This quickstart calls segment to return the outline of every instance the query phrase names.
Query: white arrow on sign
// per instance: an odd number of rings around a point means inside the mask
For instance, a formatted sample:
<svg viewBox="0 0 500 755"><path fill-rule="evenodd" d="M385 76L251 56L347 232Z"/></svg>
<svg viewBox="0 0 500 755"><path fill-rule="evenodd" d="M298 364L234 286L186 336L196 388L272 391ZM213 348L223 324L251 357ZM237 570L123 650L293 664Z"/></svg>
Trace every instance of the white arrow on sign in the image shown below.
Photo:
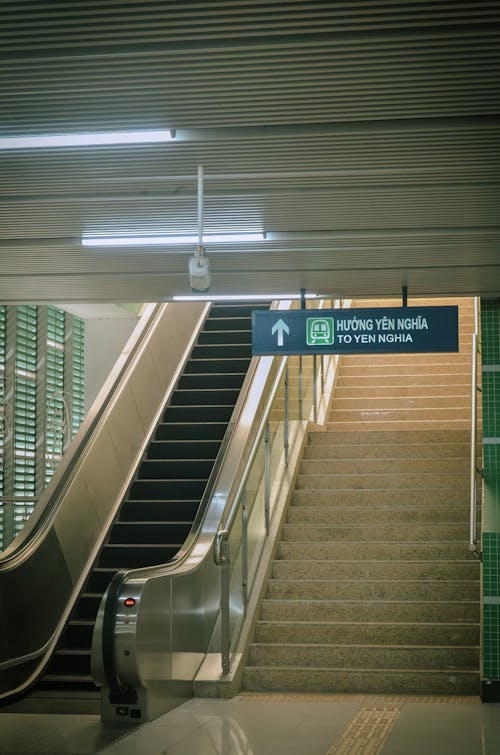
<svg viewBox="0 0 500 755"><path fill-rule="evenodd" d="M283 335L284 333L289 335L289 328L285 322L280 318L273 326L271 332L273 336L276 332L278 333L277 346L284 346Z"/></svg>

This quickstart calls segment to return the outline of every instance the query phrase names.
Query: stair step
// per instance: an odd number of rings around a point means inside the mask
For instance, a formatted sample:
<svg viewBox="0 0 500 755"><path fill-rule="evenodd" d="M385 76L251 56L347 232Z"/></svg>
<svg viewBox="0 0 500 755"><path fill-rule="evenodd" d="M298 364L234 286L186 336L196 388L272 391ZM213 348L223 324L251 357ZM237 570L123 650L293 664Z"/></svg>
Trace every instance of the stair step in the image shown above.
<svg viewBox="0 0 500 755"><path fill-rule="evenodd" d="M436 524L450 522L467 524L469 519L469 512L465 506L428 505L424 506L414 505L410 507L396 504L388 506L360 506L342 507L338 505L334 506L300 506L295 503L288 509L287 524L324 524L331 525L333 520L340 525L356 525L372 523L379 524L390 524L403 523L409 526L413 523L421 523Z"/></svg>
<svg viewBox="0 0 500 755"><path fill-rule="evenodd" d="M258 621L256 627L255 641L259 643L314 644L322 643L329 644L377 645L387 643L391 645L443 645L447 646L458 645L475 646L479 645L480 633L479 625L465 625L457 622L453 623L390 623L303 621L305 622L283 621Z"/></svg>
<svg viewBox="0 0 500 755"><path fill-rule="evenodd" d="M361 431L336 428L319 432L310 432L309 436L311 444L377 444L410 444L417 443L438 446L443 443L448 444L452 442L470 444L470 429L448 427L444 429L434 428L408 429L404 427L386 430L371 426Z"/></svg>
<svg viewBox="0 0 500 755"><path fill-rule="evenodd" d="M438 429L443 430L449 429L454 430L463 430L470 433L470 421L466 419L434 419L430 418L415 420L406 419L390 420L381 418L376 421L365 419L328 422L326 426L327 430L348 431L353 431L358 432L370 429L375 425L382 430L414 430L418 431L423 430L429 430L433 431Z"/></svg>
<svg viewBox="0 0 500 755"><path fill-rule="evenodd" d="M461 600L447 601L434 600L428 601L391 600L387 601L335 600L300 600L266 599L262 600L261 619L267 621L290 621L299 622L303 621L344 622L386 622L389 618L391 622L434 623L439 622L473 624L478 626L480 617L479 593L477 601L465 601Z"/></svg>
<svg viewBox="0 0 500 755"><path fill-rule="evenodd" d="M384 369L382 381L379 374L373 368L370 374L366 374L364 370L360 371L356 368L340 368L335 389L340 391L351 390L360 393L359 389L368 390L371 394L371 390L389 391L394 388L404 390L415 390L418 396L421 389L432 393L444 386L456 388L470 388L470 375L462 371L456 371L452 369L446 369L441 366L438 372L426 372L416 371L409 374L402 369L395 373Z"/></svg>
<svg viewBox="0 0 500 755"><path fill-rule="evenodd" d="M313 600L331 599L342 600L406 600L410 595L412 600L473 600L477 597L479 589L479 580L437 580L381 579L377 580L303 579L271 579L268 583L266 598L272 599Z"/></svg>
<svg viewBox="0 0 500 755"><path fill-rule="evenodd" d="M339 371L339 378L341 379L350 377L359 378L360 374L367 378L375 376L379 378L381 383L385 382L385 378L391 376L404 376L411 377L418 376L418 380L424 380L426 376L439 376L452 374L470 372L471 360L464 360L461 362L448 362L442 363L438 362L398 364L394 363L367 363L363 365L345 364L343 361Z"/></svg>
<svg viewBox="0 0 500 755"><path fill-rule="evenodd" d="M470 670L479 666L479 648L472 646L433 646L425 645L417 646L381 645L301 644L279 643L272 644L254 643L250 646L249 665L295 667L305 668L314 667L321 669L328 668L416 669Z"/></svg>
<svg viewBox="0 0 500 755"><path fill-rule="evenodd" d="M344 579L359 580L370 579L375 580L382 579L435 580L471 580L477 583L478 577L477 561L470 559L464 560L443 561L398 560L392 559L384 561L366 561L353 560L343 561L299 559L275 560L272 567L272 579Z"/></svg>
<svg viewBox="0 0 500 755"><path fill-rule="evenodd" d="M477 560L474 560L468 549L468 538L462 542L446 541L428 541L414 542L408 541L403 543L393 542L359 541L323 541L309 542L305 541L297 542L279 542L277 556L281 559L300 559L339 560L344 561L350 558L355 554L360 561L385 560L417 560L424 559L449 561L455 559L464 560L469 554L470 560L477 564Z"/></svg>
<svg viewBox="0 0 500 755"><path fill-rule="evenodd" d="M392 394L384 396L371 396L371 389L363 391L363 397L353 397L335 396L334 412L330 412L330 416L340 411L374 412L403 411L416 409L429 411L437 409L467 409L470 413L471 396L464 392L459 394L449 393L442 395L436 391L431 395L418 396L414 394L405 396L396 396Z"/></svg>
<svg viewBox="0 0 500 755"><path fill-rule="evenodd" d="M464 443L453 443L434 445L419 443L409 443L375 444L371 443L345 444L339 443L331 444L312 442L304 448L304 460L321 459L350 459L362 460L375 459L394 460L409 459L413 460L420 459L431 459L435 461L450 459L460 460L462 463L470 461L470 444Z"/></svg>
<svg viewBox="0 0 500 755"><path fill-rule="evenodd" d="M467 486L470 478L469 474L403 473L395 472L391 474L378 473L364 474L337 474L333 475L321 474L298 474L297 479L297 489L329 490L342 489L382 489L386 491L393 491L409 489L415 489L432 487L436 489L447 488L453 488L462 489Z"/></svg>
<svg viewBox="0 0 500 755"><path fill-rule="evenodd" d="M340 408L331 410L328 415L328 426L335 423L348 422L369 421L373 423L377 422L400 421L410 422L423 421L463 420L470 421L470 406L465 404L457 407L411 408L375 408L368 407L357 409L344 409Z"/></svg>
<svg viewBox="0 0 500 755"><path fill-rule="evenodd" d="M327 693L399 694L446 695L479 695L479 677L476 669L446 671L429 669L413 670L398 670L386 668L381 671L377 669L359 669L353 670L342 667L334 669L314 669L299 667L291 669L270 666L262 668L246 667L243 677L243 688L249 691L277 691Z"/></svg>
<svg viewBox="0 0 500 755"><path fill-rule="evenodd" d="M318 458L303 460L300 465L300 474L306 475L387 474L436 474L441 477L445 474L469 474L470 460L465 457L461 459L452 458L444 459L415 459L411 458L395 459L378 459L372 460L364 458L358 459L329 459L323 460Z"/></svg>
<svg viewBox="0 0 500 755"><path fill-rule="evenodd" d="M415 504L420 505L440 505L445 504L460 505L466 508L469 502L469 491L456 488L433 488L404 488L388 490L383 488L377 489L356 489L338 488L333 490L302 489L293 491L293 504L303 506L363 506L390 505L411 506Z"/></svg>
<svg viewBox="0 0 500 755"><path fill-rule="evenodd" d="M380 385L377 381L366 382L363 386L354 386L351 380L346 382L340 379L335 389L335 403L342 406L347 402L373 401L390 400L411 401L412 405L417 401L429 400L433 403L439 400L438 397L447 401L447 405L451 405L455 399L466 400L470 401L469 381L464 378L463 382L455 384L443 381L441 385L434 382L426 385L415 385L410 381L405 385L399 385L387 384L384 379L384 385Z"/></svg>

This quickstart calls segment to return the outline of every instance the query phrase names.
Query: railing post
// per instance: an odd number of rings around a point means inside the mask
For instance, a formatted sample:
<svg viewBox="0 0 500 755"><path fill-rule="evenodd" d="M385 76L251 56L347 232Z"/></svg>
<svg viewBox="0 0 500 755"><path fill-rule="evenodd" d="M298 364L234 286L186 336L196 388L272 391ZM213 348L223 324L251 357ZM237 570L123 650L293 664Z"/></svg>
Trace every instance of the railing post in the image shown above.
<svg viewBox="0 0 500 755"><path fill-rule="evenodd" d="M266 534L269 534L270 520L270 429L269 422L267 420L265 434L265 457L264 480L264 504L265 524Z"/></svg>
<svg viewBox="0 0 500 755"><path fill-rule="evenodd" d="M477 473L477 378L478 329L478 300L476 296L474 300L474 332L472 340L472 364L471 387L471 430L470 483L470 526L469 549L472 552L478 553L477 544L477 483L476 479Z"/></svg>
<svg viewBox="0 0 500 755"><path fill-rule="evenodd" d="M299 420L302 420L302 411L303 389L303 370L302 372L303 364L303 359L301 354L299 357L299 365L298 388L298 408Z"/></svg>
<svg viewBox="0 0 500 755"><path fill-rule="evenodd" d="M242 594L243 604L246 608L248 600L248 517L247 496L246 489L242 496Z"/></svg>
<svg viewBox="0 0 500 755"><path fill-rule="evenodd" d="M285 371L285 401L284 432L284 442L285 462L285 466L288 467L289 443L289 401L288 378L288 362Z"/></svg>
<svg viewBox="0 0 500 755"><path fill-rule="evenodd" d="M222 670L224 674L228 674L230 669L230 575L229 570L230 566L229 547L229 531L220 529L216 536L214 556L215 563L221 567L221 660Z"/></svg>
<svg viewBox="0 0 500 755"><path fill-rule="evenodd" d="M317 356L315 353L313 356L313 415L314 421L316 424L317 420L318 399L317 392Z"/></svg>

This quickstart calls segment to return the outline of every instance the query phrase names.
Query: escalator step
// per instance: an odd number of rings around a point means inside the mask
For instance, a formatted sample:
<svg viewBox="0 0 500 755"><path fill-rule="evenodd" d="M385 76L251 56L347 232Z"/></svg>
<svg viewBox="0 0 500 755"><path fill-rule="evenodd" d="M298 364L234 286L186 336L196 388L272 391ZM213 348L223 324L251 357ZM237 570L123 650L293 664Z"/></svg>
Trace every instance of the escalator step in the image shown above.
<svg viewBox="0 0 500 755"><path fill-rule="evenodd" d="M43 676L37 684L37 689L42 691L57 690L63 691L66 689L72 692L94 692L98 689L94 683L91 674L55 674L51 673Z"/></svg>
<svg viewBox="0 0 500 755"><path fill-rule="evenodd" d="M227 428L227 422L213 422L200 424L199 422L170 422L158 425L155 435L155 440L171 440L175 441L190 440L214 440L221 441Z"/></svg>
<svg viewBox="0 0 500 755"><path fill-rule="evenodd" d="M158 500L167 501L171 499L181 500L186 499L192 500L196 499L200 500L207 483L207 478L203 479L190 479L148 480L137 480L133 482L128 497L129 500Z"/></svg>
<svg viewBox="0 0 500 755"><path fill-rule="evenodd" d="M175 423L188 422L208 423L215 422L228 422L234 410L234 405L213 405L211 406L168 406L165 411L163 417L163 422L171 422Z"/></svg>
<svg viewBox="0 0 500 755"><path fill-rule="evenodd" d="M239 394L239 389L233 389L217 388L215 389L177 389L174 393L170 405L173 406L198 406L200 407L212 405L229 405L234 406Z"/></svg>
<svg viewBox="0 0 500 755"><path fill-rule="evenodd" d="M195 345L191 353L191 359L219 359L224 360L238 358L248 358L250 354L250 344L209 344L205 345Z"/></svg>
<svg viewBox="0 0 500 755"><path fill-rule="evenodd" d="M91 645L95 620L95 616L93 620L77 620L71 619L67 624L61 638L61 645L65 648L76 647L90 647Z"/></svg>
<svg viewBox="0 0 500 755"><path fill-rule="evenodd" d="M91 656L89 648L70 648L66 649L58 649L54 654L49 665L47 672L47 676L55 675L86 676L90 677L91 671Z"/></svg>
<svg viewBox="0 0 500 755"><path fill-rule="evenodd" d="M208 479L213 467L213 459L169 459L157 460L145 459L140 465L137 475L137 479L142 480L142 479L157 480L201 478Z"/></svg>
<svg viewBox="0 0 500 755"><path fill-rule="evenodd" d="M226 344L230 345L231 344L250 345L252 341L252 330L247 328L239 330L233 329L217 330L211 329L207 331L202 331L199 336L197 341L197 345L208 345L215 344L219 345Z"/></svg>
<svg viewBox="0 0 500 755"><path fill-rule="evenodd" d="M203 327L203 332L212 331L216 331L221 332L226 330L229 331L243 331L248 330L252 320L248 317L233 317L229 318L212 316L209 315Z"/></svg>
<svg viewBox="0 0 500 755"><path fill-rule="evenodd" d="M178 384L178 389L203 389L224 388L240 390L246 373L244 372L225 373L223 374L217 372L213 373L189 374L181 377Z"/></svg>
<svg viewBox="0 0 500 755"><path fill-rule="evenodd" d="M195 374L205 373L246 373L251 360L249 356L242 358L191 358L189 359L185 366L184 375Z"/></svg>
<svg viewBox="0 0 500 755"><path fill-rule="evenodd" d="M183 543L172 543L163 545L128 545L109 544L105 545L100 555L98 564L103 567L114 566L122 569L147 567L168 562L179 550Z"/></svg>
<svg viewBox="0 0 500 755"><path fill-rule="evenodd" d="M96 593L82 593L78 601L72 614L72 619L83 621L94 620L97 614L100 603L102 597L102 593Z"/></svg>
<svg viewBox="0 0 500 755"><path fill-rule="evenodd" d="M219 441L203 441L199 440L191 441L154 441L150 443L147 449L147 459L184 460L209 459L213 461L216 457L221 445Z"/></svg>
<svg viewBox="0 0 500 755"><path fill-rule="evenodd" d="M135 522L131 521L127 522L115 522L112 528L109 539L109 544L160 545L174 541L178 543L184 542L192 527L192 522Z"/></svg>
<svg viewBox="0 0 500 755"><path fill-rule="evenodd" d="M199 506L199 500L184 500L180 501L176 500L166 502L162 501L152 501L146 500L136 501L126 500L123 505L120 511L119 520L123 522L136 521L148 522L152 521L161 522L170 521L174 522L187 521L193 521Z"/></svg>
<svg viewBox="0 0 500 755"><path fill-rule="evenodd" d="M270 302L247 302L243 304L216 304L212 305L209 315L210 319L215 318L226 318L231 319L236 317L251 318L252 311L256 309L269 309Z"/></svg>
<svg viewBox="0 0 500 755"><path fill-rule="evenodd" d="M94 568L91 572L85 588L88 592L104 593L111 581L113 577L117 572L119 568ZM77 624L80 622L74 622Z"/></svg>

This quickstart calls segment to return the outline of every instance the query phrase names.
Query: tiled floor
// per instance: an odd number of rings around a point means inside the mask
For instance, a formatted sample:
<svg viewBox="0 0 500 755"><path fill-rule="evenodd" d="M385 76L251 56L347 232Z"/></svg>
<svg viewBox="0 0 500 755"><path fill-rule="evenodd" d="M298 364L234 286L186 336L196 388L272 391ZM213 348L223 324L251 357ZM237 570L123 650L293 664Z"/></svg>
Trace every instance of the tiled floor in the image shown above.
<svg viewBox="0 0 500 755"><path fill-rule="evenodd" d="M500 704L481 704L477 698L392 697L349 695L248 695L228 700L193 699L154 721L130 731L102 725L96 716L47 716L9 713L0 715L0 755L68 755L221 755L497 755L500 751Z"/></svg>

